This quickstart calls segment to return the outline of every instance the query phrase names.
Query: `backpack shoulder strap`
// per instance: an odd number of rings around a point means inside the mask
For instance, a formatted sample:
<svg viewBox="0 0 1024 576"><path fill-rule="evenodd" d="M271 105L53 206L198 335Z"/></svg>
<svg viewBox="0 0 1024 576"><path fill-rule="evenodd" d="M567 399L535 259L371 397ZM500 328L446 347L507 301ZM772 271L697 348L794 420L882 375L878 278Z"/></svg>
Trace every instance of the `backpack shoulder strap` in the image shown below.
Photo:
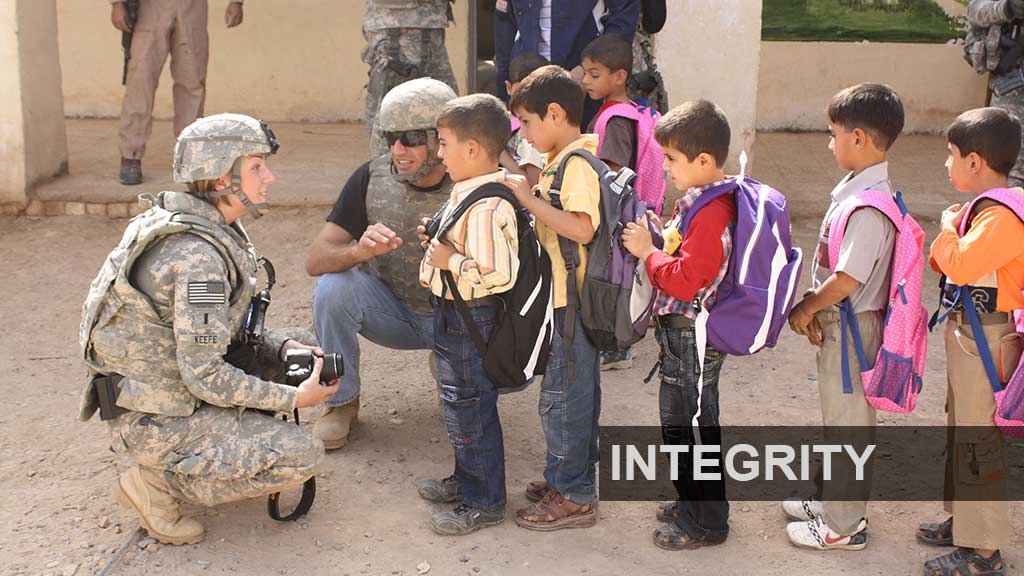
<svg viewBox="0 0 1024 576"><path fill-rule="evenodd" d="M972 216L994 205L1002 205L1011 210L1020 219L1024 222L1024 194L1008 189L994 189L986 192L976 197L968 206L968 213L961 224L960 231L961 237L965 234Z"/></svg>
<svg viewBox="0 0 1024 576"><path fill-rule="evenodd" d="M679 230L680 234L685 237L686 232L698 212L704 207L720 197L736 191L740 189L741 185L738 181L734 180L705 190L687 211L680 223Z"/></svg>
<svg viewBox="0 0 1024 576"><path fill-rule="evenodd" d="M587 161L591 167L597 174L600 179L609 169L606 164L595 155L587 150L583 149L575 149L567 153L561 161L558 168L549 191L552 201L552 205L561 210L560 191L563 184L565 170L570 160L574 157L578 157Z"/></svg>
<svg viewBox="0 0 1024 576"><path fill-rule="evenodd" d="M480 201L488 198L497 197L507 201L518 211L521 207L513 192L506 186L497 182L489 182L480 186L472 192L462 201L442 224L442 226L437 232L436 237L441 238L458 222L473 205Z"/></svg>

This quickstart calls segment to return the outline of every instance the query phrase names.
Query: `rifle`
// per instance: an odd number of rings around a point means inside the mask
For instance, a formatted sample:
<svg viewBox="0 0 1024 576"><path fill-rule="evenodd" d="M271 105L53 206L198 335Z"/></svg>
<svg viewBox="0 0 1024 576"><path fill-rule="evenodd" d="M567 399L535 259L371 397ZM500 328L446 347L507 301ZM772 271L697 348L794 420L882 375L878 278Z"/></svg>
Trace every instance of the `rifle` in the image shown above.
<svg viewBox="0 0 1024 576"><path fill-rule="evenodd" d="M124 57L122 80L122 85L126 84L127 75L129 62L131 58L131 47L134 28L137 22L140 0L125 0L126 8L131 31L126 32L122 32L121 46L122 46Z"/></svg>

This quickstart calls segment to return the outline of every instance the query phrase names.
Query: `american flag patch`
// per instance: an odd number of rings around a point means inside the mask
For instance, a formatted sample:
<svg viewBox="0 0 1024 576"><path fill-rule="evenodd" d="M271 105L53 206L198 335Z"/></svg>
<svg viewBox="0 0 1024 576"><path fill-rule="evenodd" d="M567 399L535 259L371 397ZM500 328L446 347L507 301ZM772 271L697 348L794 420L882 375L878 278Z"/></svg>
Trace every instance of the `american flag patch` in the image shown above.
<svg viewBox="0 0 1024 576"><path fill-rule="evenodd" d="M225 303L225 293L224 282L189 282L187 286L187 296L189 305L219 305Z"/></svg>

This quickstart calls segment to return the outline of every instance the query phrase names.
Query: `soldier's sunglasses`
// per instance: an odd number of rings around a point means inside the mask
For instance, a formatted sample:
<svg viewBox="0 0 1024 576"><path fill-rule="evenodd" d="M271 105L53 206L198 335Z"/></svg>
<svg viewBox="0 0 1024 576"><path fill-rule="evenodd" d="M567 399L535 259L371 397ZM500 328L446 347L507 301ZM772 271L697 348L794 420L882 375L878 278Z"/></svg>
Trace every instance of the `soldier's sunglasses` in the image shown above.
<svg viewBox="0 0 1024 576"><path fill-rule="evenodd" d="M406 147L413 147L426 145L428 140L428 132L425 130L413 130L415 131L392 132L382 132L389 148L393 146L396 141L401 141L402 145Z"/></svg>

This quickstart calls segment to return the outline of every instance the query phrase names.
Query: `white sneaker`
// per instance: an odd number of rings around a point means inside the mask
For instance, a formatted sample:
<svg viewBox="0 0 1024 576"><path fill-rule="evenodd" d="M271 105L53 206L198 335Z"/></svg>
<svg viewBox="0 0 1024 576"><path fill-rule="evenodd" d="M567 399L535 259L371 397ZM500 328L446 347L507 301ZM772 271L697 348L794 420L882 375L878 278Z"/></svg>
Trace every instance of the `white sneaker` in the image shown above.
<svg viewBox="0 0 1024 576"><path fill-rule="evenodd" d="M823 515L824 509L821 502L812 498L808 499L792 498L787 498L782 503L782 511L790 520L801 521L808 521L818 516Z"/></svg>
<svg viewBox="0 0 1024 576"><path fill-rule="evenodd" d="M788 537L793 544L800 547L817 550L861 550L865 548L867 543L867 522L865 518L861 520L850 535L841 535L831 530L820 515L811 520L788 524L786 529Z"/></svg>

